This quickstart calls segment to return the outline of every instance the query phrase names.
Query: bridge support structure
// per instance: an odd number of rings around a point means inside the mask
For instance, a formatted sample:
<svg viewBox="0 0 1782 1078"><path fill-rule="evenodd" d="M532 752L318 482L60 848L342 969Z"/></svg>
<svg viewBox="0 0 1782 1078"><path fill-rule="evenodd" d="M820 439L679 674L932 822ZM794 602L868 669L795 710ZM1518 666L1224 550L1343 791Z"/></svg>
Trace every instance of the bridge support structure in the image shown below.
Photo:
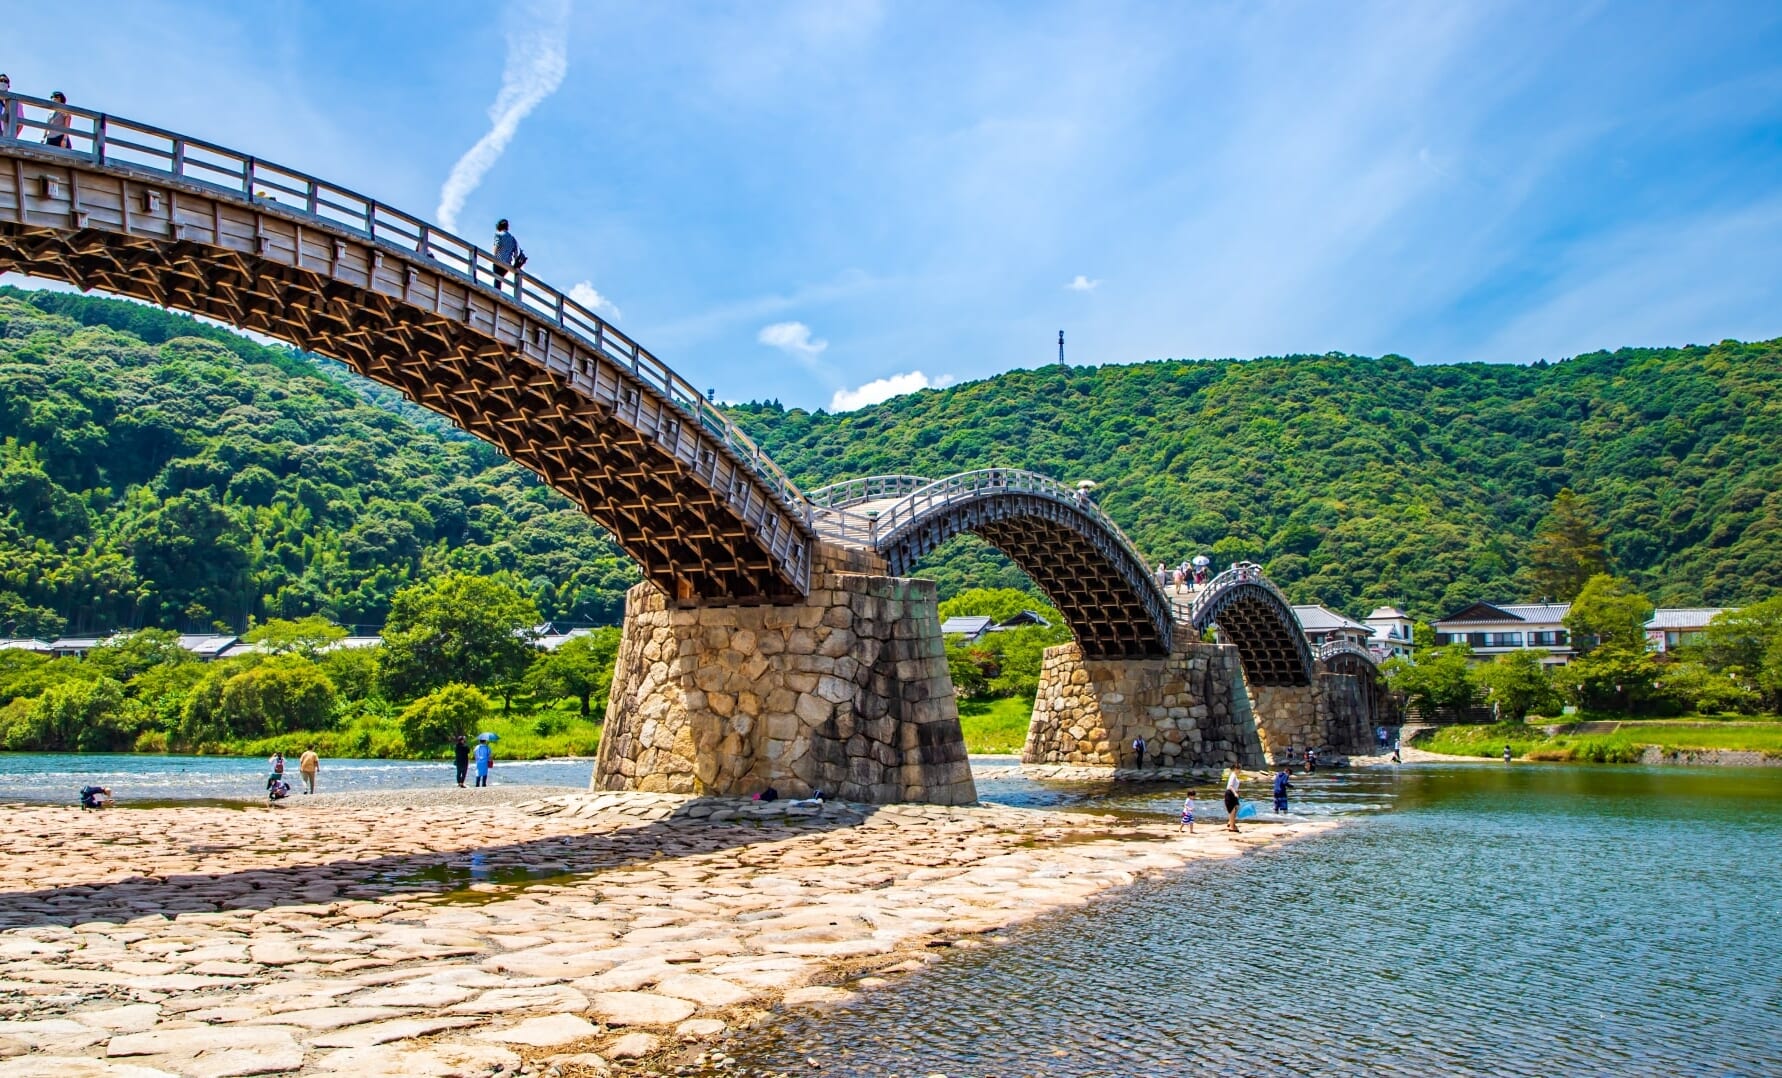
<svg viewBox="0 0 1782 1078"><path fill-rule="evenodd" d="M784 797L804 797L819 789L831 797L874 803L910 801L965 805L977 800L941 639L934 582L887 576L882 558L820 542L814 550L810 595L798 604L677 607L649 582L631 589L593 788L749 796L772 786Z"/></svg>
<svg viewBox="0 0 1782 1078"><path fill-rule="evenodd" d="M1263 748L1241 698L1244 692L1238 649L1232 646L1202 643L1188 628L1178 625L1167 658L1086 660L1076 643L1054 646L1045 652L1033 716L1023 754L1024 763L1122 767L1133 762L1131 743L1140 736L1146 741L1148 759L1160 766L1261 766Z"/></svg>

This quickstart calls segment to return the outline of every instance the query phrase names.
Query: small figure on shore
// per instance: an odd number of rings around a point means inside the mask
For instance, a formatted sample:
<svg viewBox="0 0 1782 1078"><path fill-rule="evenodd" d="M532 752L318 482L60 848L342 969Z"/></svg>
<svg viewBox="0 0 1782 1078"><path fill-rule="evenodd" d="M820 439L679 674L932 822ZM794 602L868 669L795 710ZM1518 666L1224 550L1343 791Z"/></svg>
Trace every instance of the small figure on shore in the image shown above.
<svg viewBox="0 0 1782 1078"><path fill-rule="evenodd" d="M1132 747L1135 753L1137 762L1136 767L1141 771L1144 767L1144 760L1146 748L1146 743L1143 737L1139 735L1133 742Z"/></svg>
<svg viewBox="0 0 1782 1078"><path fill-rule="evenodd" d="M71 149L70 133L72 124L72 115L64 109L55 109L50 115L43 143L49 146L65 149ZM67 101L65 94L59 91L51 94L51 99L59 104L65 105Z"/></svg>
<svg viewBox="0 0 1782 1078"><path fill-rule="evenodd" d="M299 765L299 770L304 786L304 794L311 794L315 793L317 776L319 769L319 757L313 745L308 746L300 758Z"/></svg>
<svg viewBox="0 0 1782 1078"><path fill-rule="evenodd" d="M1274 811L1278 814L1284 814L1288 812L1288 789L1292 786L1287 765L1280 765L1273 781L1273 791Z"/></svg>
<svg viewBox="0 0 1782 1078"><path fill-rule="evenodd" d="M270 779L282 780L286 765L285 759L280 751L276 751L269 759L268 764L271 773Z"/></svg>
<svg viewBox="0 0 1782 1078"><path fill-rule="evenodd" d="M497 221L494 250L497 261L495 272L498 278L504 282L509 266L516 272L516 295L519 288L519 271L527 261L527 257L509 228L509 222L505 218Z"/></svg>
<svg viewBox="0 0 1782 1078"><path fill-rule="evenodd" d="M475 770L474 786L479 787L487 787L489 783L489 773L492 766L492 746L487 738L479 738L474 752Z"/></svg>
<svg viewBox="0 0 1782 1078"><path fill-rule="evenodd" d="M1312 747L1307 747L1304 752L1304 763L1305 769L1308 774L1316 772L1316 752Z"/></svg>
<svg viewBox="0 0 1782 1078"><path fill-rule="evenodd" d="M1185 797L1181 811L1181 824L1178 831L1185 830L1191 834L1195 833L1194 829L1195 817L1195 791L1190 788Z"/></svg>
<svg viewBox="0 0 1782 1078"><path fill-rule="evenodd" d="M289 784L282 779L281 774L272 774L267 781L267 796L269 803L281 800L289 796L291 788Z"/></svg>
<svg viewBox="0 0 1782 1078"><path fill-rule="evenodd" d="M1228 822L1225 829L1232 832L1238 832L1237 818L1241 801L1239 793L1242 776L1241 768L1234 764L1227 773L1224 794L1224 803L1228 816Z"/></svg>
<svg viewBox="0 0 1782 1078"><path fill-rule="evenodd" d="M1506 764L1511 763L1513 757L1512 746L1506 742L1503 752L1503 759Z"/></svg>
<svg viewBox="0 0 1782 1078"><path fill-rule="evenodd" d="M1390 757L1391 761L1396 764L1402 762L1399 745L1395 739Z"/></svg>
<svg viewBox="0 0 1782 1078"><path fill-rule="evenodd" d="M778 799L778 792L776 788L769 786L754 795L752 799L767 802L772 802Z"/></svg>
<svg viewBox="0 0 1782 1078"><path fill-rule="evenodd" d="M112 793L108 787L88 785L79 791L80 805L83 810L97 810L109 807L112 802Z"/></svg>
<svg viewBox="0 0 1782 1078"><path fill-rule="evenodd" d="M461 733L454 738L454 757L457 787L464 788L466 779L468 773L471 753L466 736Z"/></svg>

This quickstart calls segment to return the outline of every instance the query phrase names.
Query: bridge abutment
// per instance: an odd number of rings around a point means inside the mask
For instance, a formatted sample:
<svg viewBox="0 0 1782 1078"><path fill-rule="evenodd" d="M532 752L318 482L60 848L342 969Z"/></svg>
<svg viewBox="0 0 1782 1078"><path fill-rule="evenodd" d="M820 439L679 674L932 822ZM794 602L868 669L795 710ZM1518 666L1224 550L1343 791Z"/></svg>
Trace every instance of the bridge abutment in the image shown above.
<svg viewBox="0 0 1782 1078"><path fill-rule="evenodd" d="M1233 694L1243 692L1236 647L1201 643L1179 628L1168 658L1087 660L1076 643L1054 646L1045 652L1033 717L1023 755L1023 763L1126 767L1133 762L1131 743L1141 736L1147 743L1147 762L1162 766L1255 766L1261 763L1261 746L1242 706L1234 706Z"/></svg>
<svg viewBox="0 0 1782 1078"><path fill-rule="evenodd" d="M810 595L801 604L676 608L647 582L628 593L626 615L593 789L749 795L773 786L782 796L803 797L818 789L835 798L876 803L907 801L965 805L976 799L939 629L935 584L886 575L883 559L819 543L814 552Z"/></svg>

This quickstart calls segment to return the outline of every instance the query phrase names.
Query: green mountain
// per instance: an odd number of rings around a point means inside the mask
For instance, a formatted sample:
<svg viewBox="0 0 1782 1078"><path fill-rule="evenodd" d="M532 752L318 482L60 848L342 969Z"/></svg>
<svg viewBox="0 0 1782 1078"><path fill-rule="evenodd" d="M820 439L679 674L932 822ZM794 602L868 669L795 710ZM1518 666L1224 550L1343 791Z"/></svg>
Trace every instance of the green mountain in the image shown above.
<svg viewBox="0 0 1782 1078"><path fill-rule="evenodd" d="M1782 341L1592 354L1557 364L1424 366L1338 355L1017 371L836 416L758 403L735 407L736 417L798 482L810 486L867 474L914 471L935 476L997 464L1098 482L1096 496L1151 560L1258 558L1293 597L1360 613L1387 601L1429 618L1476 598L1533 598L1527 547L1555 492L1569 485L1608 530L1612 565L1665 605L1743 603L1782 589ZM346 624L381 625L396 588L447 569L508 573L550 619L613 624L636 570L602 533L550 489L485 445L338 365L136 303L0 288L0 636L148 625L189 630L320 612ZM925 569L949 596L967 586L1030 586L996 551L965 537L936 552Z"/></svg>
<svg viewBox="0 0 1782 1078"><path fill-rule="evenodd" d="M324 613L343 624L381 625L397 588L451 568L512 575L548 618L614 624L622 614L623 590L638 578L635 568L585 516L494 449L335 364L260 344L187 317L117 300L0 288L0 636L149 626L193 631L223 625L240 632L248 619Z"/></svg>
<svg viewBox="0 0 1782 1078"><path fill-rule="evenodd" d="M993 465L1029 468L1066 481L1095 480L1097 499L1151 561L1177 562L1196 553L1260 560L1291 597L1364 614L1376 604L1392 603L1431 619L1476 599L1539 599L1527 571L1530 540L1556 492L1569 485L1607 530L1610 565L1664 605L1741 604L1782 590L1782 341L1727 342L1710 347L1626 349L1551 364L1415 366L1403 358L1335 355L1021 370L836 416L756 403L735 409L743 425L797 481L811 485L864 474L904 472L938 476ZM962 543L932 567L948 592L965 583L1001 583L994 562Z"/></svg>

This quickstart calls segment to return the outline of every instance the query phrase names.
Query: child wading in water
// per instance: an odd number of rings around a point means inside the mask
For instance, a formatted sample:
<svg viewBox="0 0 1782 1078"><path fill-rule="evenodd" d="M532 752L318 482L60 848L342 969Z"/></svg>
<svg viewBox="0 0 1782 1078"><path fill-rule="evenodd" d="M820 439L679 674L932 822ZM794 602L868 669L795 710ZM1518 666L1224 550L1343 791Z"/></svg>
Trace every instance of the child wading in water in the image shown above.
<svg viewBox="0 0 1782 1078"><path fill-rule="evenodd" d="M1185 797L1181 812L1181 825L1178 830L1185 830L1190 834L1194 833L1194 806L1195 796L1194 791L1190 790Z"/></svg>

